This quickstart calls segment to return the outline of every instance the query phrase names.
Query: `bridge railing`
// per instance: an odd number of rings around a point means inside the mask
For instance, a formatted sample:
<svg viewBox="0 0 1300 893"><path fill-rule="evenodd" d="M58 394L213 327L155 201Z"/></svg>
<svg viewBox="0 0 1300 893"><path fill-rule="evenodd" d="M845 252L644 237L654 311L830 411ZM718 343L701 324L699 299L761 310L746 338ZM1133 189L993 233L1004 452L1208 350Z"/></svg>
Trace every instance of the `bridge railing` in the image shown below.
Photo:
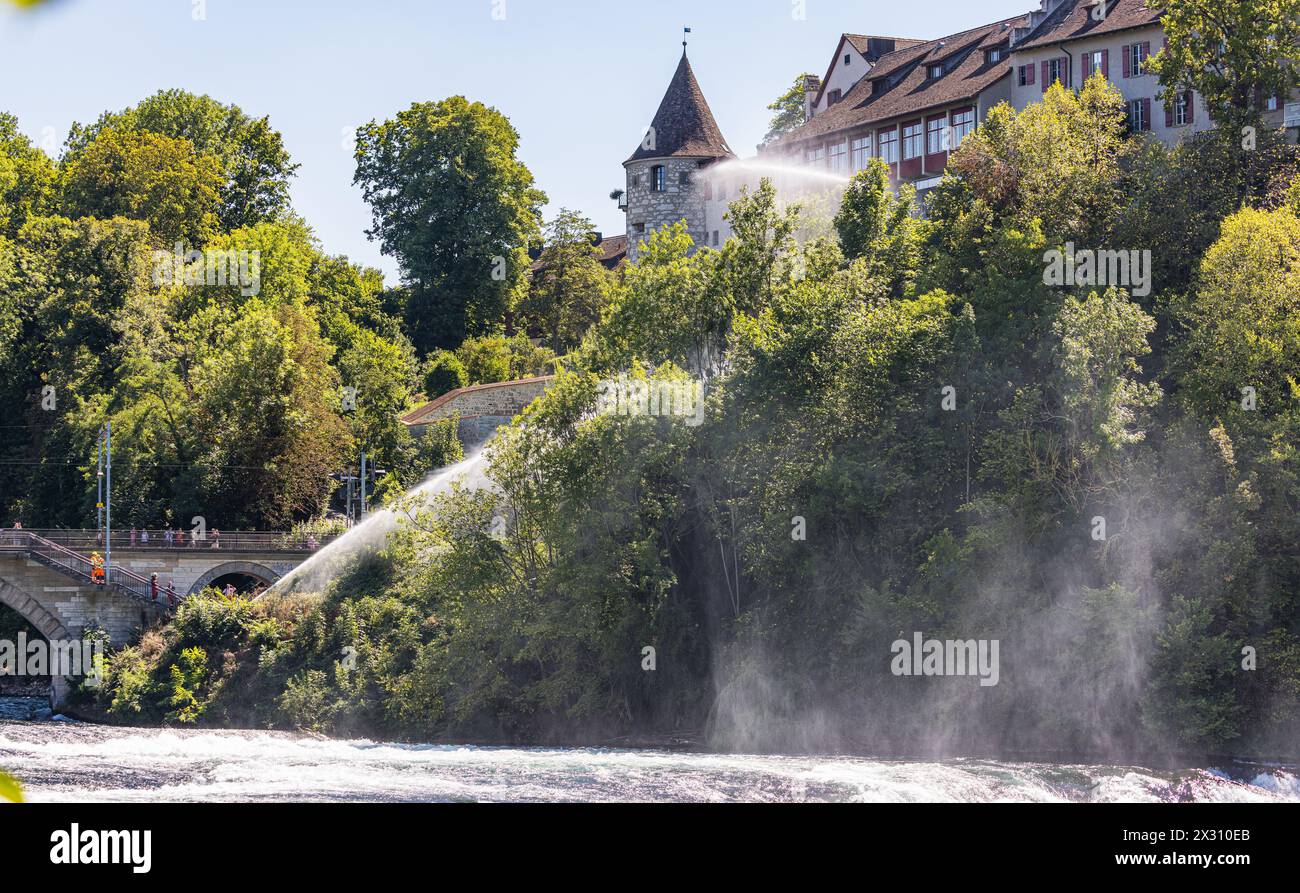
<svg viewBox="0 0 1300 893"><path fill-rule="evenodd" d="M21 548L34 559L73 578L92 584L101 583L95 574L96 564L89 556L78 553L68 546L55 542L32 531L20 530L0 530L0 543L9 548ZM126 594L144 601L156 601L162 593L155 593L152 581L126 567L115 564L109 568L104 576L103 585L111 586Z"/></svg>
<svg viewBox="0 0 1300 893"><path fill-rule="evenodd" d="M112 552L139 550L158 551L162 550L191 551L213 550L247 552L281 552L308 553L321 548L335 539L337 535L317 537L297 536L287 532L261 531L208 531L204 539L195 539L189 530L173 531L169 538L166 530L136 530L134 537L129 530L113 530L111 541ZM20 546L21 534L27 533L77 552L105 551L105 536L100 531L81 529L38 529L24 530L0 529L0 548Z"/></svg>

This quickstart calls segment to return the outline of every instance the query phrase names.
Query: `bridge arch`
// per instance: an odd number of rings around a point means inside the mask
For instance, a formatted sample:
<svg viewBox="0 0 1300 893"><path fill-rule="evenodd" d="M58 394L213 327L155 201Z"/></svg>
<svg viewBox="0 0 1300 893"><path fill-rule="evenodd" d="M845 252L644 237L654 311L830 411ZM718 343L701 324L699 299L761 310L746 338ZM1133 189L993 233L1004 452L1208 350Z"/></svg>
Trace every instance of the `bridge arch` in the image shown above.
<svg viewBox="0 0 1300 893"><path fill-rule="evenodd" d="M61 618L46 608L22 589L0 578L0 602L13 609L49 640L61 639L66 640L73 638Z"/></svg>
<svg viewBox="0 0 1300 893"><path fill-rule="evenodd" d="M268 588L280 579L280 574L263 564L250 561L231 561L214 566L200 576L187 592L187 597L196 594L226 576L251 578Z"/></svg>

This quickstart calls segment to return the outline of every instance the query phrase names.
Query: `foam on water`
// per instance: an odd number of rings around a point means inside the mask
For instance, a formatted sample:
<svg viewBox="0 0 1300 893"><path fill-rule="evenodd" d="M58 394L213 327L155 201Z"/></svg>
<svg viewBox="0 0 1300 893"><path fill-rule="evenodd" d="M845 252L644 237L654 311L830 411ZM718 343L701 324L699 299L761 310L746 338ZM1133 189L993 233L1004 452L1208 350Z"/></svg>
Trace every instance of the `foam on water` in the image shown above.
<svg viewBox="0 0 1300 893"><path fill-rule="evenodd" d="M270 732L121 729L86 724L0 723L0 763L22 780L31 801L448 801L792 802L797 801L932 802L1300 801L1300 785L1291 769L1254 767L1246 773L1200 769L1169 771L1130 767L960 760L938 762L888 761L857 758L698 753L594 748L524 748L396 744L363 740L327 740Z"/></svg>

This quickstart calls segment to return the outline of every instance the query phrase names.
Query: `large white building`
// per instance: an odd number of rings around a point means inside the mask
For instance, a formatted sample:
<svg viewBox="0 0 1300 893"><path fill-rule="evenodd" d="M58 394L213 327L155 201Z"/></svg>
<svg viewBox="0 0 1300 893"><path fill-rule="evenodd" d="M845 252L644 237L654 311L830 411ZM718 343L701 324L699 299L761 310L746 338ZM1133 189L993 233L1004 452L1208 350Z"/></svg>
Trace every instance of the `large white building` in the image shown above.
<svg viewBox="0 0 1300 893"><path fill-rule="evenodd" d="M804 124L759 150L760 158L795 163L834 175L851 176L875 156L887 162L894 185L911 182L921 194L938 183L950 152L1002 101L1021 109L1038 100L1053 82L1077 89L1096 70L1113 82L1126 100L1131 128L1170 143L1213 125L1201 97L1190 91L1168 106L1159 97L1159 80L1146 70L1146 63L1165 43L1159 13L1147 8L1144 0L1040 0L1038 10L931 41L844 33L823 76L806 79ZM719 163L733 158L684 55L647 138L657 139L657 148L641 146L626 163L628 256L635 260L637 244L656 228L685 218L696 244L717 245L731 233L723 215L739 184L708 174ZM1300 125L1300 103L1270 99L1266 124L1291 127L1293 140Z"/></svg>

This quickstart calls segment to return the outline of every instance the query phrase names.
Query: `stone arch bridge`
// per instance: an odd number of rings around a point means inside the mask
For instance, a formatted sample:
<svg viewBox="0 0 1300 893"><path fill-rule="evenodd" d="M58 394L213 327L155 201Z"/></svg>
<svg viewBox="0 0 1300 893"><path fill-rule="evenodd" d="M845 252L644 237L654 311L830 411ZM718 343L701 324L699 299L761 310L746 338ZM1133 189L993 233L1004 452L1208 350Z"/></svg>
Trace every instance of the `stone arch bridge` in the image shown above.
<svg viewBox="0 0 1300 893"><path fill-rule="evenodd" d="M111 566L103 583L94 582L91 552L105 552L95 531L33 531L0 529L0 602L11 607L49 639L79 638L85 629L98 626L107 633L113 646L127 643L139 629L170 612L167 595L170 583L177 602L209 586L233 583L241 592L268 587L299 565L327 542L297 539L283 533L224 533L199 542L166 540L162 533L151 532L148 541L115 532L112 538ZM151 575L157 574L158 596L154 601Z"/></svg>

